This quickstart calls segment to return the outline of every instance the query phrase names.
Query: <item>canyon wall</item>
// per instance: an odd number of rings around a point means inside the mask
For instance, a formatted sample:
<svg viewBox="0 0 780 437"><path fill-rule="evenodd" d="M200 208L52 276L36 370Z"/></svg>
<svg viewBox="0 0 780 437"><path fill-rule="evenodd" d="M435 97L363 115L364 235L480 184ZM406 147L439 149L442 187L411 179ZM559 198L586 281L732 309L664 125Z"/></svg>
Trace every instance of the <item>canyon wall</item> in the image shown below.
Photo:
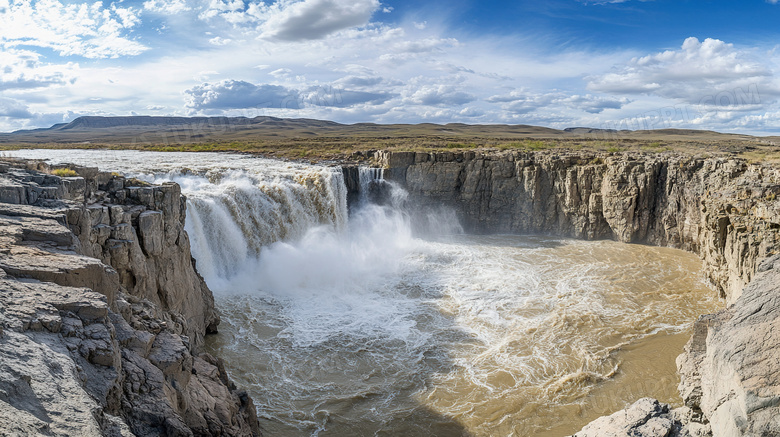
<svg viewBox="0 0 780 437"><path fill-rule="evenodd" d="M449 153L377 152L374 160L385 169L385 178L401 183L409 192L413 204L434 207L453 207L468 232L538 233L585 239L612 239L623 242L675 247L696 253L703 259L707 275L730 304L734 302L753 275L760 260L777 252L780 247L780 203L776 199L780 192L780 168L748 164L739 159L694 158L671 154L618 154L575 152L566 153L532 152L479 153L475 152Z"/></svg>
<svg viewBox="0 0 780 437"><path fill-rule="evenodd" d="M716 315L703 316L695 325L695 333L677 362L681 377L680 391L687 406L675 410L646 399L585 429L577 436L632 435L672 435L759 436L780 435L780 342L775 330L780 312L780 230L780 169L776 166L748 163L739 159L690 157L671 153L665 154L573 152L468 152L373 152L374 164L385 168L385 178L401 184L410 192L410 204L419 209L452 207L468 232L538 233L585 239L612 239L623 242L675 247L693 252L702 257L705 273L730 306Z"/></svg>
<svg viewBox="0 0 780 437"><path fill-rule="evenodd" d="M195 270L184 225L186 207L177 184L153 186L92 168L71 167L79 176L62 178L48 173L52 170L41 162L8 160L0 163L0 306L0 428L12 435L163 435L176 436L209 435L260 435L252 399L232 384L220 360L201 352L205 333L215 331L219 322L210 290Z"/></svg>

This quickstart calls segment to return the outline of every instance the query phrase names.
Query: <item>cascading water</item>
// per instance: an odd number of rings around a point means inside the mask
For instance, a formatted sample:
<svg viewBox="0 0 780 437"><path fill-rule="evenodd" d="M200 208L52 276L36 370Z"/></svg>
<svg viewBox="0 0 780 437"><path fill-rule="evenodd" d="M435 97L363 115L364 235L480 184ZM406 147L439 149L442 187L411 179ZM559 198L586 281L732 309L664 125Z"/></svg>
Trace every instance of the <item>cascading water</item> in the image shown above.
<svg viewBox="0 0 780 437"><path fill-rule="evenodd" d="M83 151L13 152L17 154L99 166L156 181L175 180L188 198L187 227L198 268L215 294L223 319L219 335L209 338L211 350L225 359L236 382L251 392L266 434L276 436L343 435L567 435L597 416L609 413L646 394L675 402L674 361L692 319L719 306L713 294L699 279L697 258L675 250L605 242L587 242L524 236L473 236L463 234L452 211L433 209L423 212L406 210L406 193L375 169L360 169L361 201L348 215L341 170L232 155Z"/></svg>
<svg viewBox="0 0 780 437"><path fill-rule="evenodd" d="M204 175L194 175L169 173L163 177L178 182L188 197L188 217L185 228L191 237L193 254L199 263L199 270L212 288L223 289L222 283L233 281L235 277L252 270L260 255L262 248L278 241L293 241L301 239L312 229L322 226L327 226L337 231L343 230L347 220L346 195L340 171L336 169L328 169L267 179L254 172L243 169L215 173L208 170Z"/></svg>
<svg viewBox="0 0 780 437"><path fill-rule="evenodd" d="M380 183L384 182L384 169L382 168L360 166L359 169L359 180L361 188L361 192L365 193L369 191L371 183Z"/></svg>

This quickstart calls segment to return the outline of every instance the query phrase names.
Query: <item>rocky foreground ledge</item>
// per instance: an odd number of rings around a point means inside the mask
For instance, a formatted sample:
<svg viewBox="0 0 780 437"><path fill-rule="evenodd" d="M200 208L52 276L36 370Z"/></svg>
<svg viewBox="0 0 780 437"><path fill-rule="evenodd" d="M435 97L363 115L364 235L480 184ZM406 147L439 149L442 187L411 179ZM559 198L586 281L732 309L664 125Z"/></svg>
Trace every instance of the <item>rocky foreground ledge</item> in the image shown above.
<svg viewBox="0 0 780 437"><path fill-rule="evenodd" d="M253 436L260 435L252 399L231 382L220 360L200 351L206 333L215 331L219 321L211 292L195 269L185 228L185 201L177 184L153 186L92 168L70 166L79 176L60 177L50 174L52 169L42 162L0 160L0 429L3 435L94 436L182 436L205 435Z"/></svg>
<svg viewBox="0 0 780 437"><path fill-rule="evenodd" d="M385 168L385 178L401 184L409 191L411 203L422 208L451 207L469 232L541 233L585 239L613 239L617 241L675 247L693 252L702 257L705 272L729 306L718 314L702 316L694 325L694 334L677 362L681 380L679 389L686 406L675 410L652 399L643 399L624 410L594 422L578 433L577 437L642 436L780 436L780 255L780 168L739 159L694 157L677 154L573 152L373 152L369 155L375 164Z"/></svg>

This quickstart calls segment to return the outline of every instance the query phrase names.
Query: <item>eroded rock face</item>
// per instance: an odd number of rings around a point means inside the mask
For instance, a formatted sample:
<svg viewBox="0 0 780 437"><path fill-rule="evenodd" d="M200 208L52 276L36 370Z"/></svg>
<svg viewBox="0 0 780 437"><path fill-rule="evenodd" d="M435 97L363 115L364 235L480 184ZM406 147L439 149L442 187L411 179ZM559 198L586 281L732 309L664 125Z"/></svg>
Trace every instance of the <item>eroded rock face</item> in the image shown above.
<svg viewBox="0 0 780 437"><path fill-rule="evenodd" d="M733 303L754 274L758 262L780 248L780 169L771 166L749 165L742 160L715 158L693 158L671 154L612 154L589 152L420 153L410 152L377 152L375 158L378 164L386 168L385 178L399 182L408 189L414 204L435 207L442 205L454 209L466 229L473 232L543 233L586 239L613 239L624 242L670 246L694 252L703 258L707 274L729 303Z"/></svg>
<svg viewBox="0 0 780 437"><path fill-rule="evenodd" d="M198 353L205 333L217 325L211 293L192 266L184 223L184 202L176 185L134 187L121 178L92 169L76 168L84 177L63 179L29 170L24 166L38 167L39 163L11 163L0 165L0 200L17 203L0 203L0 417L0 430L9 435L46 435L59 436L204 435L259 436L255 408L246 393L235 388L218 359Z"/></svg>
<svg viewBox="0 0 780 437"><path fill-rule="evenodd" d="M681 377L680 389L688 406L703 413L700 422L709 422L714 436L770 436L780 434L780 342L780 254L766 260L759 266L757 275L746 288L735 304L715 315L702 317L695 325L696 333L685 347L685 353L678 358L678 367Z"/></svg>
<svg viewBox="0 0 780 437"><path fill-rule="evenodd" d="M162 310L168 329L188 336L193 346L198 348L202 345L204 333L215 330L219 320L214 308L213 296L203 280L193 268L189 239L184 229L186 203L177 184L169 183L158 186L133 186L123 178L101 173L90 186L94 186L87 203L66 210L67 223L80 242L81 254L98 259L116 269L120 284L132 295L151 302Z"/></svg>
<svg viewBox="0 0 780 437"><path fill-rule="evenodd" d="M453 208L466 228L473 232L545 233L587 239L611 238L619 241L676 247L696 253L703 259L705 271L730 306L717 314L702 316L695 324L692 338L677 362L681 380L679 390L687 406L673 411L653 400L641 400L626 409L592 423L576 436L780 436L780 269L780 170L775 166L749 164L739 159L693 158L671 154L610 154L567 152L445 153L379 152L373 155L378 164L386 168L385 177L406 186L415 205Z"/></svg>

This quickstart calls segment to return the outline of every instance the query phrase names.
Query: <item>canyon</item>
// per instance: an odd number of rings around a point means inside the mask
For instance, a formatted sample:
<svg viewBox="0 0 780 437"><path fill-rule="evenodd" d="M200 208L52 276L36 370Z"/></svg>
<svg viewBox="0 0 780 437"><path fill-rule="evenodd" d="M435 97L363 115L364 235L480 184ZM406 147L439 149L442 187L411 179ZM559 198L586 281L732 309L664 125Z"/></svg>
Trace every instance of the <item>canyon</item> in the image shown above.
<svg viewBox="0 0 780 437"><path fill-rule="evenodd" d="M543 233L586 239L612 239L623 242L675 247L698 254L704 262L705 273L729 306L718 314L702 316L694 325L694 334L677 362L685 408L651 427L648 423L670 408L649 402L639 403L604 425L585 430L577 436L627 435L713 435L717 436L776 435L780 432L780 369L776 355L780 340L772 334L778 323L780 280L780 200L780 171L777 167L724 158L697 158L672 154L534 153L518 152L485 154L474 152L452 153L378 152L371 157L386 170L386 177L404 185L422 208L445 205L457 211L465 227L472 232Z"/></svg>
<svg viewBox="0 0 780 437"><path fill-rule="evenodd" d="M205 336L219 325L213 297L190 254L190 236L184 231L186 204L177 183L155 185L88 167L48 165L39 161L4 161L0 168L0 217L4 231L0 259L3 285L0 340L4 357L0 375L0 427L22 434L65 435L76 427L90 435L259 435L253 400L230 381L221 359L202 352ZM594 422L576 435L683 435L699 436L776 435L780 430L780 371L776 355L779 340L772 335L780 308L780 201L780 168L728 158L700 158L671 153L543 152L373 152L365 152L366 164L383 169L383 178L406 188L413 215L441 209L452 210L467 233L543 234L574 238L673 247L693 252L703 260L705 274L729 307L695 321L694 334L678 361L683 408L675 408L646 398L622 411ZM346 198L354 205L363 190L355 164L344 163L343 170ZM78 176L60 178L49 173L67 166Z"/></svg>

